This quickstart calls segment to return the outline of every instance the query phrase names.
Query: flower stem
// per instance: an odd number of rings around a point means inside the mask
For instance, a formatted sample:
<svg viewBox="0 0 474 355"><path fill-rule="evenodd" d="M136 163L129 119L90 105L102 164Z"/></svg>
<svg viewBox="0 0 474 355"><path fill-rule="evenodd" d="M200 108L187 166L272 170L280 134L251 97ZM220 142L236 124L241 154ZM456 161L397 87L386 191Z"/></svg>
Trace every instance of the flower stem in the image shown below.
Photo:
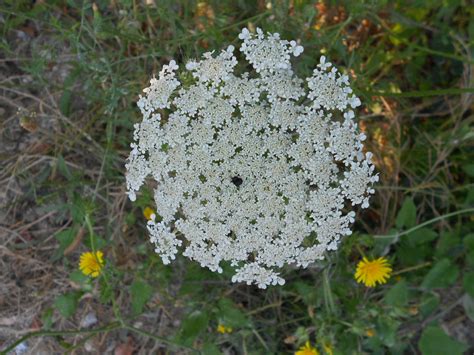
<svg viewBox="0 0 474 355"><path fill-rule="evenodd" d="M469 208L461 210L460 210L443 215L437 217L422 223L405 231L392 235L375 235L374 238L377 239L394 239L404 235L406 235L413 232L414 231L441 220L465 213L472 213L474 212L474 208Z"/></svg>
<svg viewBox="0 0 474 355"><path fill-rule="evenodd" d="M149 337L159 342L170 345L178 347L187 349L199 354L201 353L200 351L191 347L186 346L182 344L177 343L167 339L153 334L144 330L135 327L130 325L124 324L124 328L137 333L144 336Z"/></svg>
<svg viewBox="0 0 474 355"><path fill-rule="evenodd" d="M94 237L92 224L88 213L85 216L85 222L87 226L89 233L91 248L93 252L93 255L97 258L96 254L96 250L94 241ZM119 308L116 303L114 297L111 298L112 304L112 306L114 314L117 319L122 325L123 326L125 325L121 316ZM107 288L112 290L107 274L108 271L107 268L104 268L102 273L101 274L105 283ZM99 260L95 261L99 264Z"/></svg>
<svg viewBox="0 0 474 355"><path fill-rule="evenodd" d="M393 273L392 272L392 276L394 276L407 272L416 270L424 267L429 266L433 263L429 262L426 262L426 263L421 264L405 268Z"/></svg>
<svg viewBox="0 0 474 355"><path fill-rule="evenodd" d="M361 248L359 244L356 244L356 247L359 252L363 258L365 258L365 254Z"/></svg>

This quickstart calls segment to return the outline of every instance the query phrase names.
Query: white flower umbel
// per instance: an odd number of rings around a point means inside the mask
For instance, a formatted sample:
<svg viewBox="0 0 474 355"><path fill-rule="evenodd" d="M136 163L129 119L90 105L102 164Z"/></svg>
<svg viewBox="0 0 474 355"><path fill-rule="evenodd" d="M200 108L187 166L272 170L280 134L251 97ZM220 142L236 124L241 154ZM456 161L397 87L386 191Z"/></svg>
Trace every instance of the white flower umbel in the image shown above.
<svg viewBox="0 0 474 355"><path fill-rule="evenodd" d="M362 152L365 135L359 133L355 122L353 109L360 105L360 100L352 94L348 77L341 74L323 56L311 77L305 81L295 76L289 59L302 53L304 49L293 41L281 40L279 34L265 34L259 28L254 35L244 28L239 37L243 42L240 49L255 71L238 74L233 71L237 63L232 45L219 54L205 53L202 60L188 62L183 77L188 81L184 85L177 80L175 72L178 68L174 60L164 67L157 79L153 78L138 102L144 121L135 125L134 142L126 167L128 196L133 200L146 178L151 176L158 183L154 194L158 216L148 223L150 238L165 264L173 260L180 247L184 248L183 255L216 272L222 272L222 262L226 261L237 270L232 280L265 287L285 283L277 270L287 264L303 267L323 258L327 251L336 250L341 236L350 235L355 214L350 207L367 208L369 195L374 193L372 186L378 179L371 161L371 154Z"/></svg>

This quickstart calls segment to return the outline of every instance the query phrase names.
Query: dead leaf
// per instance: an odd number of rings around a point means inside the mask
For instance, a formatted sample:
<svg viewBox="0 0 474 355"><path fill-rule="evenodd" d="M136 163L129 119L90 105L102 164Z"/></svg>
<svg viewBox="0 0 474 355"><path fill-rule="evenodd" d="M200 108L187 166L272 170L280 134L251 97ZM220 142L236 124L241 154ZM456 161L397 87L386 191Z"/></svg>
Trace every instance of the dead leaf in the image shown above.
<svg viewBox="0 0 474 355"><path fill-rule="evenodd" d="M42 325L42 324L41 320L37 317L35 317L32 321L30 328L31 331L37 331L41 329Z"/></svg>
<svg viewBox="0 0 474 355"><path fill-rule="evenodd" d="M37 119L35 114L32 114L27 116L25 115L20 117L19 119L19 123L21 127L31 133L34 133L38 128L38 124Z"/></svg>
<svg viewBox="0 0 474 355"><path fill-rule="evenodd" d="M20 31L24 32L25 34L32 38L35 37L36 37L37 33L36 29L34 28L32 24L29 24L20 28Z"/></svg>
<svg viewBox="0 0 474 355"><path fill-rule="evenodd" d="M298 338L296 336L292 335L289 335L291 336L287 336L284 340L284 343L287 344L295 344Z"/></svg>
<svg viewBox="0 0 474 355"><path fill-rule="evenodd" d="M114 355L132 355L135 349L134 347L133 340L129 336L127 343L123 343L117 346L114 351Z"/></svg>

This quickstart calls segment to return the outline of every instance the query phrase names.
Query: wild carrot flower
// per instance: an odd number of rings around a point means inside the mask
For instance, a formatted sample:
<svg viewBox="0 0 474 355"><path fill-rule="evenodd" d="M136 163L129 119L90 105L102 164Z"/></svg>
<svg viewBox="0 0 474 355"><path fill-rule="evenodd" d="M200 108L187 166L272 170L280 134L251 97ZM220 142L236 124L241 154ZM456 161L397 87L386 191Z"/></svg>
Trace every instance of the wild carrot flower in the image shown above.
<svg viewBox="0 0 474 355"><path fill-rule="evenodd" d="M363 260L358 263L356 272L354 276L358 283L364 283L368 287L375 287L377 283L382 284L386 283L389 278L392 271L391 267L387 259L383 257L373 260L369 261L365 256Z"/></svg>
<svg viewBox="0 0 474 355"><path fill-rule="evenodd" d="M295 355L320 355L319 351L316 348L312 347L309 341L307 341L304 346L300 347L295 353Z"/></svg>
<svg viewBox="0 0 474 355"><path fill-rule="evenodd" d="M95 256L93 252L84 252L80 257L79 267L83 274L96 278L95 277L99 276L104 265L103 254L101 251L96 251Z"/></svg>
<svg viewBox="0 0 474 355"><path fill-rule="evenodd" d="M370 195L375 192L371 185L379 179L371 162L372 154L363 150L364 135L358 131L353 110L361 104L350 88L348 75L340 73L323 55L310 77L304 80L296 76L291 66L291 58L299 56L304 48L295 41L281 39L279 33L266 33L258 28L255 34L244 28L239 36L242 41L240 50L254 69L239 76L234 70L237 64L233 45L221 51L205 53L201 59L188 62L185 66L190 83L180 83L177 77L178 64L172 59L153 79L137 102L144 119L134 126L134 139L126 166L126 180L129 199L135 200L137 192L149 176L157 182L153 195L162 221L157 221L150 215L148 226L151 241L165 265L175 259L179 247L184 246L183 255L216 272L223 272L221 262L227 261L236 269L231 281L257 285L261 288L286 282L277 271L287 263L303 268L323 258L327 251L336 250L341 238L350 234L355 215L354 211L345 212L347 206L368 208Z"/></svg>
<svg viewBox="0 0 474 355"><path fill-rule="evenodd" d="M222 334L230 333L234 330L230 327L227 327L221 324L219 324L216 330L218 330L216 331Z"/></svg>

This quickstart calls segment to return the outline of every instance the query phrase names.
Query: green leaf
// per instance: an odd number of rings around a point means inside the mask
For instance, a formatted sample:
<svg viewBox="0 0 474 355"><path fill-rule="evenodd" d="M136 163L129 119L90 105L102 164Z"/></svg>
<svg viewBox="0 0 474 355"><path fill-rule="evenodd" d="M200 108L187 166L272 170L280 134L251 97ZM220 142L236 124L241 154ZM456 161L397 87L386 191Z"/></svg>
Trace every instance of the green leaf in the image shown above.
<svg viewBox="0 0 474 355"><path fill-rule="evenodd" d="M202 353L208 355L221 355L222 353L216 345L210 342L208 342L204 344L202 349Z"/></svg>
<svg viewBox="0 0 474 355"><path fill-rule="evenodd" d="M464 203L467 206L472 206L472 205L474 202L474 188L469 188L465 198Z"/></svg>
<svg viewBox="0 0 474 355"><path fill-rule="evenodd" d="M234 328L239 328L249 326L250 323L246 316L231 300L227 298L222 298L219 302L218 306L219 310L217 315L219 319L220 323L226 326Z"/></svg>
<svg viewBox="0 0 474 355"><path fill-rule="evenodd" d="M429 289L441 287L446 287L454 283L458 277L459 271L457 266L452 264L450 260L446 258L436 263L433 267L428 273L425 277L423 281L421 286L424 288Z"/></svg>
<svg viewBox="0 0 474 355"><path fill-rule="evenodd" d="M407 197L404 201L402 206L396 218L396 227L400 229L404 227L410 228L416 225L416 207L412 199Z"/></svg>
<svg viewBox="0 0 474 355"><path fill-rule="evenodd" d="M468 347L464 344L457 341L448 336L440 327L434 326L429 326L424 330L418 345L423 355L462 355L463 352L467 350Z"/></svg>
<svg viewBox="0 0 474 355"><path fill-rule="evenodd" d="M93 288L92 283L92 279L84 274L80 271L78 270L74 270L76 271L71 272L70 277L69 275L71 281L77 284L85 291L92 291Z"/></svg>
<svg viewBox="0 0 474 355"><path fill-rule="evenodd" d="M428 228L421 228L412 232L407 235L407 240L413 245L419 245L425 243L427 243L437 238L438 234L434 231Z"/></svg>
<svg viewBox="0 0 474 355"><path fill-rule="evenodd" d="M473 299L474 297L474 271L473 271L466 273L463 278L463 283L464 289Z"/></svg>
<svg viewBox="0 0 474 355"><path fill-rule="evenodd" d="M437 257L448 256L450 252L451 252L456 248L454 247L460 246L461 242L460 236L459 233L453 232L446 232L442 233L440 238L436 246L435 256Z"/></svg>
<svg viewBox="0 0 474 355"><path fill-rule="evenodd" d="M305 304L310 305L316 305L316 304L318 297L315 287L301 281L296 281L293 286L296 288L297 293L301 296Z"/></svg>
<svg viewBox="0 0 474 355"><path fill-rule="evenodd" d="M41 317L42 329L44 330L50 330L53 323L53 308L48 308L42 313Z"/></svg>
<svg viewBox="0 0 474 355"><path fill-rule="evenodd" d="M68 228L56 234L55 233L55 238L58 240L59 244L59 248L57 249L52 257L52 261L56 261L60 259L64 254L65 249L73 242L77 232L77 228Z"/></svg>
<svg viewBox="0 0 474 355"><path fill-rule="evenodd" d="M377 329L376 327L377 338L384 344L389 347L395 346L396 341L396 336L397 330L400 324L400 322L390 318L383 318L378 321Z"/></svg>
<svg viewBox="0 0 474 355"><path fill-rule="evenodd" d="M466 258L467 265L471 266L469 267L474 267L474 251L471 251L467 253Z"/></svg>
<svg viewBox="0 0 474 355"><path fill-rule="evenodd" d="M130 290L131 294L131 299L132 311L134 315L141 314L146 303L151 298L153 291L152 287L146 283L137 279L131 286Z"/></svg>
<svg viewBox="0 0 474 355"><path fill-rule="evenodd" d="M59 107L62 114L66 116L69 116L70 112L70 106L71 102L72 92L71 88L79 74L81 69L77 68L72 71L64 81L64 87L63 85L62 95L59 102Z"/></svg>
<svg viewBox="0 0 474 355"><path fill-rule="evenodd" d="M425 261L426 259L430 258L433 251L433 247L427 244L421 244L417 246L412 245L409 240L407 235L401 237L399 245L396 250L398 259L403 266L411 266L416 265Z"/></svg>
<svg viewBox="0 0 474 355"><path fill-rule="evenodd" d="M126 224L130 226L134 225L136 222L136 217L134 213L130 212L126 214L125 219Z"/></svg>
<svg viewBox="0 0 474 355"><path fill-rule="evenodd" d="M469 37L472 39L470 40L474 39L474 18L472 17L471 17L468 27L468 31Z"/></svg>
<svg viewBox="0 0 474 355"><path fill-rule="evenodd" d="M401 307L406 305L408 301L408 289L407 284L405 280L402 280L396 284L392 287L389 290L385 295L384 300L388 305L393 306Z"/></svg>
<svg viewBox="0 0 474 355"><path fill-rule="evenodd" d="M184 320L181 327L180 335L180 339L186 344L192 344L192 343L200 333L206 329L208 324L209 320L208 314L199 310L196 310L191 313Z"/></svg>
<svg viewBox="0 0 474 355"><path fill-rule="evenodd" d="M462 168L467 175L471 177L474 177L474 164L467 164L462 167Z"/></svg>
<svg viewBox="0 0 474 355"><path fill-rule="evenodd" d="M200 295L203 299L206 294L203 290L203 283L198 281L207 280L212 280L218 277L216 273L213 273L207 269L201 267L196 263L189 263L186 270L186 274L179 292L180 296L189 295L193 295L195 301Z"/></svg>
<svg viewBox="0 0 474 355"><path fill-rule="evenodd" d="M359 336L350 332L346 332L343 337L341 337L337 340L337 344L338 348L335 353L335 355L337 355L350 354L354 352L354 349L358 349L357 348L360 343L359 342ZM341 352L337 352L338 349Z"/></svg>
<svg viewBox="0 0 474 355"><path fill-rule="evenodd" d="M100 278L99 281L100 286L100 290L99 299L102 304L107 304L112 301L112 299L114 296L114 291L112 287L109 283L105 282L105 278Z"/></svg>
<svg viewBox="0 0 474 355"><path fill-rule="evenodd" d="M75 313L79 299L81 295L79 292L70 292L60 296L56 299L54 304L55 306L63 317L67 318L71 317Z"/></svg>
<svg viewBox="0 0 474 355"><path fill-rule="evenodd" d="M103 238L99 236L94 233L93 236L94 243L94 247L96 250L100 250L107 246L107 241ZM86 238L84 241L84 246L85 244L87 248L92 250L92 246L90 238Z"/></svg>
<svg viewBox="0 0 474 355"><path fill-rule="evenodd" d="M68 89L67 89L63 91L63 92L59 102L59 106L61 113L65 116L69 116L70 110L70 106L72 94L72 91Z"/></svg>
<svg viewBox="0 0 474 355"><path fill-rule="evenodd" d="M466 249L470 251L474 251L474 233L471 233L467 235L463 238L463 243Z"/></svg>
<svg viewBox="0 0 474 355"><path fill-rule="evenodd" d="M421 302L420 305L420 310L423 316L426 317L436 310L438 308L440 301L440 297L436 294L429 293L422 296Z"/></svg>
<svg viewBox="0 0 474 355"><path fill-rule="evenodd" d="M76 225L82 225L83 222L86 214L87 214L87 203L82 196L76 193L75 192L72 200L70 204L68 204L73 220Z"/></svg>
<svg viewBox="0 0 474 355"><path fill-rule="evenodd" d="M70 171L66 164L64 159L62 155L60 154L57 158L57 166L58 170L61 174L64 177L68 180L71 181L73 178L73 176Z"/></svg>
<svg viewBox="0 0 474 355"><path fill-rule="evenodd" d="M390 349L390 354L393 355L404 355L408 353L410 352L407 350L411 349L410 345L407 341L406 343L402 342L400 339L397 339L397 343L392 347Z"/></svg>

